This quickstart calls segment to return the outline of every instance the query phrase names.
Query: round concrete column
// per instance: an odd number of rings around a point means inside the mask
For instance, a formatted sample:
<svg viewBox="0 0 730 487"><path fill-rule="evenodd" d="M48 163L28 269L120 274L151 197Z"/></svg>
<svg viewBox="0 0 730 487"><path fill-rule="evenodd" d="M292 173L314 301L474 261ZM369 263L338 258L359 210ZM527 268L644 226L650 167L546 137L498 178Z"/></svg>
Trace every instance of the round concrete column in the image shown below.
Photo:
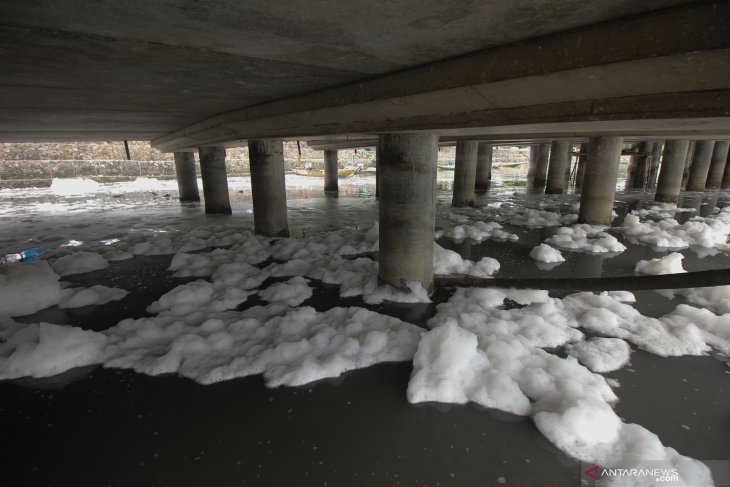
<svg viewBox="0 0 730 487"><path fill-rule="evenodd" d="M730 154L727 160L725 170L722 182L722 189L730 189Z"/></svg>
<svg viewBox="0 0 730 487"><path fill-rule="evenodd" d="M530 153L529 151L528 170L527 176L528 180L528 184L532 184L536 170L537 165L538 153L538 145L530 145L529 147Z"/></svg>
<svg viewBox="0 0 730 487"><path fill-rule="evenodd" d="M549 163L550 149L551 145L546 143L538 145L537 160L533 182L533 192L543 192L545 188Z"/></svg>
<svg viewBox="0 0 730 487"><path fill-rule="evenodd" d="M324 191L327 193L338 193L338 150L324 150L324 164L325 180Z"/></svg>
<svg viewBox="0 0 730 487"><path fill-rule="evenodd" d="M288 237L289 233L288 226L283 151L283 145L280 139L248 140L255 231L257 234L272 237Z"/></svg>
<svg viewBox="0 0 730 487"><path fill-rule="evenodd" d="M618 170L623 143L623 137L591 137L588 143L588 151L580 204L578 223L610 225L612 220L613 207Z"/></svg>
<svg viewBox="0 0 730 487"><path fill-rule="evenodd" d="M668 140L665 144L655 197L655 201L667 203L677 203L679 194L681 187L681 183L689 145L689 140Z"/></svg>
<svg viewBox="0 0 730 487"><path fill-rule="evenodd" d="M686 191L704 191L707 181L714 145L714 141L700 140L695 143L690 170L686 186Z"/></svg>
<svg viewBox="0 0 730 487"><path fill-rule="evenodd" d="M688 150L686 162L684 168L681 186L682 188L686 188L689 178L689 174L691 169L696 142L695 140L690 140Z"/></svg>
<svg viewBox="0 0 730 487"><path fill-rule="evenodd" d="M730 147L730 142L726 141L715 141L707 180L706 189L716 189L721 187L728 156L728 150Z"/></svg>
<svg viewBox="0 0 730 487"><path fill-rule="evenodd" d="M653 189L656 188L657 181L657 177L661 160L661 156L663 148L664 142L654 142L652 149L652 157L649 166L649 170L647 180L646 187Z"/></svg>
<svg viewBox="0 0 730 487"><path fill-rule="evenodd" d="M225 148L221 146L199 147L199 154L205 209L205 213L216 214L231 214L225 159L226 155Z"/></svg>
<svg viewBox="0 0 730 487"><path fill-rule="evenodd" d="M452 206L457 207L462 207L474 205L478 145L477 141L459 141L456 146Z"/></svg>
<svg viewBox="0 0 730 487"><path fill-rule="evenodd" d="M436 179L436 166L438 154L438 135L398 133L381 135L379 140L381 180L379 212L379 276L381 280L399 288L405 288L405 281L417 281L430 292L433 287L433 256L435 225Z"/></svg>
<svg viewBox="0 0 730 487"><path fill-rule="evenodd" d="M579 151L575 181L576 192L581 192L582 190L583 183L587 158L588 145L584 143L579 145Z"/></svg>
<svg viewBox="0 0 730 487"><path fill-rule="evenodd" d="M381 174L380 163L381 158L380 153L380 148L379 143L376 147L376 158L375 162L376 170L376 178L375 197L379 199L380 189L380 178Z"/></svg>
<svg viewBox="0 0 730 487"><path fill-rule="evenodd" d="M479 143L478 145L476 173L475 192L479 194L484 194L489 190L491 181L492 160L493 150L493 145L488 143Z"/></svg>
<svg viewBox="0 0 730 487"><path fill-rule="evenodd" d="M644 189L646 185L646 181L650 170L651 157L649 155L653 149L653 144L650 142L641 142L638 146L638 154L632 157L633 167L633 171L627 175L627 180L626 189Z"/></svg>
<svg viewBox="0 0 730 487"><path fill-rule="evenodd" d="M569 156L568 152L570 145L568 140L554 140L551 145L549 160L549 166L547 176L547 183L545 191L546 194L560 194L564 192L565 186L565 174Z"/></svg>
<svg viewBox="0 0 730 487"><path fill-rule="evenodd" d="M179 194L179 200L182 202L199 202L200 199L195 168L194 153L190 152L174 152L174 161Z"/></svg>

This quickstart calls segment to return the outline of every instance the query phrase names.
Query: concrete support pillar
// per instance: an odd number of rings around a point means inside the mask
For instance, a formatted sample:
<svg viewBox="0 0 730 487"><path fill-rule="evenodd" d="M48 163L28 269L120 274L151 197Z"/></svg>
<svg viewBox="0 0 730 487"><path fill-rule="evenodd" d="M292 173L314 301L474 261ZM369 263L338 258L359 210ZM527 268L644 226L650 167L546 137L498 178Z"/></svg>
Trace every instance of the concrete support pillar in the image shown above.
<svg viewBox="0 0 730 487"><path fill-rule="evenodd" d="M689 140L669 140L665 143L655 197L655 201L667 203L677 203L681 186L681 182L687 155L689 144Z"/></svg>
<svg viewBox="0 0 730 487"><path fill-rule="evenodd" d="M528 170L527 177L530 185L534 177L536 171L539 147L536 145L530 145L529 147L530 153L529 151Z"/></svg>
<svg viewBox="0 0 730 487"><path fill-rule="evenodd" d="M549 166L547 176L547 182L545 192L547 194L560 194L564 192L565 186L565 173L569 157L568 152L570 144L568 140L554 140L551 145L549 160Z"/></svg>
<svg viewBox="0 0 730 487"><path fill-rule="evenodd" d="M381 280L399 288L405 288L405 281L419 282L429 293L433 287L433 258L435 223L436 183L436 166L438 154L438 135L397 133L380 135L379 142L382 175L379 214L379 276Z"/></svg>
<svg viewBox="0 0 730 487"><path fill-rule="evenodd" d="M199 202L200 199L195 168L194 153L190 152L174 152L174 161L179 194L179 200L182 202Z"/></svg>
<svg viewBox="0 0 730 487"><path fill-rule="evenodd" d="M493 151L493 145L486 143L478 143L476 175L475 186L475 192L479 194L484 194L489 190L491 182L492 159Z"/></svg>
<svg viewBox="0 0 730 487"><path fill-rule="evenodd" d="M612 216L616 182L623 143L623 137L608 136L610 137L593 137L589 139L587 159L580 204L578 222L591 224L610 225L612 220Z"/></svg>
<svg viewBox="0 0 730 487"><path fill-rule="evenodd" d="M694 150L695 150L696 141L692 140L689 143L688 152L686 162L684 168L682 181L681 186L682 188L686 188L689 178L689 174L692 166Z"/></svg>
<svg viewBox="0 0 730 487"><path fill-rule="evenodd" d="M581 192L585 173L585 169L587 160L587 155L588 145L584 143L579 145L579 152L577 164L576 175L575 188L576 186L576 192Z"/></svg>
<svg viewBox="0 0 730 487"><path fill-rule="evenodd" d="M663 142L654 142L652 149L652 156L647 179L646 187L653 189L656 188L657 177L659 170L659 166L661 161L661 157L663 146Z"/></svg>
<svg viewBox="0 0 730 487"><path fill-rule="evenodd" d="M232 214L230 203L225 160L226 155L225 148L221 146L199 147L199 155L201 170L201 174L205 204L205 212L212 214Z"/></svg>
<svg viewBox="0 0 730 487"><path fill-rule="evenodd" d="M627 176L627 180L626 189L643 189L646 187L646 183L652 159L653 158L649 155L653 149L653 144L650 142L641 142L637 147L638 154L632 157L633 169Z"/></svg>
<svg viewBox="0 0 730 487"><path fill-rule="evenodd" d="M477 164L478 141L459 141L456 146L452 206L457 207L463 207L473 205L475 198L475 188Z"/></svg>
<svg viewBox="0 0 730 487"><path fill-rule="evenodd" d="M723 175L726 167L728 155L728 150L730 147L730 141L715 141L707 179L706 189L715 189L720 188L723 179Z"/></svg>
<svg viewBox="0 0 730 487"><path fill-rule="evenodd" d="M727 160L725 170L722 182L722 189L730 189L730 154Z"/></svg>
<svg viewBox="0 0 730 487"><path fill-rule="evenodd" d="M569 143L568 146L567 162L565 167L564 182L564 193L570 187L571 181L571 173L573 158L573 145Z"/></svg>
<svg viewBox="0 0 730 487"><path fill-rule="evenodd" d="M283 150L283 142L279 139L248 140L255 233L269 237L289 237L288 225Z"/></svg>
<svg viewBox="0 0 730 487"><path fill-rule="evenodd" d="M379 198L380 188L380 178L381 174L380 163L381 158L380 153L380 147L378 144L376 147L376 159L375 163L376 167L376 182L375 195L376 199Z"/></svg>
<svg viewBox="0 0 730 487"><path fill-rule="evenodd" d="M338 150L324 150L324 164L325 182L324 189L325 193L338 193Z"/></svg>
<svg viewBox="0 0 730 487"><path fill-rule="evenodd" d="M698 140L695 144L691 166L686 186L686 191L704 191L707 181L714 145L714 141L704 140Z"/></svg>
<svg viewBox="0 0 730 487"><path fill-rule="evenodd" d="M627 172L625 184L624 190L628 190L633 189L633 183L636 176L637 169L638 163L637 164L638 154L630 156L629 163L627 167ZM639 151L639 144L633 144L631 148L632 151L638 153Z"/></svg>
<svg viewBox="0 0 730 487"><path fill-rule="evenodd" d="M550 150L550 144L545 143L538 146L537 161L533 183L533 190L536 192L540 192L544 191L546 182L549 162Z"/></svg>

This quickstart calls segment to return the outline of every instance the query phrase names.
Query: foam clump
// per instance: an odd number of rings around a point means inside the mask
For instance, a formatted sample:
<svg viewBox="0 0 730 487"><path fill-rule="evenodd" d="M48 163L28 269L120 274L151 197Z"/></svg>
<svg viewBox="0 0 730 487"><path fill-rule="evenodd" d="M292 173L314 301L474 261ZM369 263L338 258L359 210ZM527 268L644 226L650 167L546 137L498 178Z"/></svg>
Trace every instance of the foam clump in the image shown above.
<svg viewBox="0 0 730 487"><path fill-rule="evenodd" d="M22 263L9 264L0 266L0 316L18 316L29 315L58 303L61 298L61 287L59 283L59 277L45 261L34 263Z"/></svg>
<svg viewBox="0 0 730 487"><path fill-rule="evenodd" d="M662 257L649 260L640 260L635 267L635 272L644 274L655 275L674 274L687 272L682 265L682 261L685 257L680 253L674 252Z"/></svg>
<svg viewBox="0 0 730 487"><path fill-rule="evenodd" d="M623 224L619 229L625 234L630 241L653 246L659 248L672 248L677 249L686 248L691 246L703 248L715 248L723 251L727 249L727 240L730 233L730 208L723 208L717 215L710 217L702 217L696 216L681 224L669 214L652 214L657 220L646 219L642 221L639 214L633 213L625 216Z"/></svg>
<svg viewBox="0 0 730 487"><path fill-rule="evenodd" d="M100 363L103 359L107 339L104 334L69 326L63 326L45 323L13 327L9 333L4 333L0 342L0 379L9 379L28 376L35 377L46 377L58 374L72 368Z"/></svg>
<svg viewBox="0 0 730 487"><path fill-rule="evenodd" d="M621 340L602 339L582 340L582 334L572 327L585 326L585 316L610 304L611 311L600 318L614 317L612 326L645 337L637 328L648 327L654 339L672 332L653 323L641 323L635 328L631 324L637 317L623 308L632 296L628 293L602 293L593 301L581 293L561 300L548 297L546 292L505 290L501 289L458 289L449 301L438 306L436 315L427 323L432 330L424 334L414 357L414 366L407 394L410 402L436 401L462 404L468 401L520 415L529 415L545 437L565 453L577 459L605 466L638 467L643 460L662 461L677 469L681 478L687 483L711 482L710 470L699 461L680 455L674 449L664 446L655 434L638 425L624 423L612 408L617 398L606 379L582 365L572 356L561 358L540 348L568 344L568 349L597 368L615 366L627 359L627 344ZM523 304L523 308L504 309L506 299ZM541 330L535 335L531 335L536 328Z"/></svg>
<svg viewBox="0 0 730 487"><path fill-rule="evenodd" d="M481 221L477 221L472 224L466 224L456 225L453 227L436 233L436 238L443 236L447 237L458 242L468 239L477 242L481 242L488 239L492 239L506 241L515 241L519 239L518 235L503 230L499 223L491 221L487 222Z"/></svg>
<svg viewBox="0 0 730 487"><path fill-rule="evenodd" d="M420 328L391 317L360 308L333 308L325 312L318 312L309 307L291 308L276 303L264 307L258 306L239 312L230 312L214 315L161 316L134 320L124 320L108 331L110 343L107 352L106 366L132 369L149 374L176 373L205 384L262 373L269 387L284 385L295 386L338 375L347 371L381 362L409 360L414 354L421 332Z"/></svg>
<svg viewBox="0 0 730 487"><path fill-rule="evenodd" d="M542 243L530 250L530 257L539 262L550 263L561 263L565 261L565 259L560 252L556 249L546 244Z"/></svg>
<svg viewBox="0 0 730 487"><path fill-rule="evenodd" d="M294 277L284 282L274 283L265 289L258 291L259 296L263 299L271 303L281 303L291 307L297 307L312 296L313 292L312 288L308 284L309 281L301 277Z"/></svg>
<svg viewBox="0 0 730 487"><path fill-rule="evenodd" d="M556 230L553 236L545 240L545 243L561 248L574 251L594 253L608 253L606 252L619 253L625 251L626 247L622 244L613 236L607 233L605 227L585 224L577 224L570 227L561 227Z"/></svg>
<svg viewBox="0 0 730 487"><path fill-rule="evenodd" d="M51 264L52 269L60 276L66 276L76 274L84 273L107 268L109 265L106 259L101 255L97 253L84 251L81 251L60 257Z"/></svg>
<svg viewBox="0 0 730 487"><path fill-rule="evenodd" d="M129 292L119 288L112 288L101 285L95 285L87 288L67 288L62 290L59 305L60 308L75 308L92 305L102 305L113 301L117 301L125 297Z"/></svg>
<svg viewBox="0 0 730 487"><path fill-rule="evenodd" d="M629 362L631 350L625 340L614 338L595 337L585 341L581 341L567 346L567 352L592 371L602 373L618 370Z"/></svg>
<svg viewBox="0 0 730 487"><path fill-rule="evenodd" d="M433 265L435 274L463 274L478 277L490 277L499 270L500 266L499 262L495 259L488 257L484 257L477 262L464 259L456 252L446 249L434 243Z"/></svg>

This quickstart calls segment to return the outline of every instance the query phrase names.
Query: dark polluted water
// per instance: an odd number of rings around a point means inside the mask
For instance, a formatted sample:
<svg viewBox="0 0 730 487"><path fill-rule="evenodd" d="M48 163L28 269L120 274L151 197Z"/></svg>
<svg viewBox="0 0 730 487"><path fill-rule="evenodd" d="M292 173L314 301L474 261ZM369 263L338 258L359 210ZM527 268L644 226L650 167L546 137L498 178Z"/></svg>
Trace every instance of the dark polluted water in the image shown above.
<svg viewBox="0 0 730 487"><path fill-rule="evenodd" d="M418 486L580 485L580 465L550 444L529 419L474 405L408 404L405 394L412 367L409 362L376 365L302 387L266 388L260 375L203 386L175 375L147 376L130 371L89 367L74 369L53 378L0 381L0 447L5 463L3 486L287 485ZM730 458L729 367L713 357L661 357L634 348L630 364L606 376L619 380L617 412L626 422L642 424L683 455L705 460ZM54 307L17 321L71 324L98 331L114 326L120 319L147 316L146 307L169 290L192 279L173 278L167 270L171 256L157 256L114 263L107 269L64 279L78 286L101 284L130 290L128 297L106 305L64 310ZM567 262L549 271L537 269L528 252L555 229L505 228L520 235L518 242L487 241L479 244L439 239L439 243L472 260L491 255L503 264L497 276L532 277L579 277L632 275L635 261L665 255L646 246L632 245L617 257L571 254ZM377 219L377 204L368 188L348 197L321 198L319 191L307 190L290 202L290 219L294 235L306 235L323 229L366 228ZM335 287L313 281L314 295L301 305L323 310L336 306L361 306L423 326L438 304L450 298L451 290L437 290L432 304L399 304L365 305L360 298L340 299ZM646 316L662 316L679 303L652 291L637 292L637 308ZM728 267L730 259L721 254L702 258L687 248L684 265L687 270ZM498 186L480 202L500 201L519 189ZM198 207L180 210L193 226L207 221ZM234 205L242 222L252 222L244 196ZM449 204L449 184L439 183L440 204ZM616 205L626 210L641 197L634 196ZM553 199L560 205L577 201L573 195ZM150 211L151 222L171 217Z"/></svg>

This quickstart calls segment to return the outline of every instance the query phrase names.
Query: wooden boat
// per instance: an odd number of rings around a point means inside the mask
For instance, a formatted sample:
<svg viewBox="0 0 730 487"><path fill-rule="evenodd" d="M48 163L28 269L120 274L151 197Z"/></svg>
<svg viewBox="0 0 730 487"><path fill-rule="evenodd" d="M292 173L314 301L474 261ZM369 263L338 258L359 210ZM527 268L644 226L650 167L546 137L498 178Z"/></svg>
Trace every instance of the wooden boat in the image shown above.
<svg viewBox="0 0 730 487"><path fill-rule="evenodd" d="M297 169L293 171L295 174L300 176L317 177L324 177L324 169ZM338 177L341 178L349 177L355 173L355 169L342 169L338 171Z"/></svg>
<svg viewBox="0 0 730 487"><path fill-rule="evenodd" d="M455 170L455 165L451 164L438 163L437 166L437 170L453 171Z"/></svg>

